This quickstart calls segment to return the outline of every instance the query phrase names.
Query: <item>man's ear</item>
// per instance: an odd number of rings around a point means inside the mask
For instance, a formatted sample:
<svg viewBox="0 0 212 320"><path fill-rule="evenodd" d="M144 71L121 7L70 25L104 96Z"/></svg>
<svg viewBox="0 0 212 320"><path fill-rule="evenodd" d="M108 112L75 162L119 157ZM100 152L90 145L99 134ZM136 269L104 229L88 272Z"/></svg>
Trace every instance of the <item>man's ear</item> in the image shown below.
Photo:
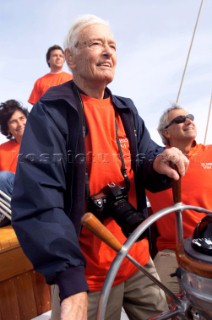
<svg viewBox="0 0 212 320"><path fill-rule="evenodd" d="M163 129L162 135L167 139L171 138L170 137L169 131L167 129Z"/></svg>
<svg viewBox="0 0 212 320"><path fill-rule="evenodd" d="M75 68L75 64L73 55L71 53L70 49L66 48L68 49L65 49L65 56L66 62L70 69L74 69Z"/></svg>

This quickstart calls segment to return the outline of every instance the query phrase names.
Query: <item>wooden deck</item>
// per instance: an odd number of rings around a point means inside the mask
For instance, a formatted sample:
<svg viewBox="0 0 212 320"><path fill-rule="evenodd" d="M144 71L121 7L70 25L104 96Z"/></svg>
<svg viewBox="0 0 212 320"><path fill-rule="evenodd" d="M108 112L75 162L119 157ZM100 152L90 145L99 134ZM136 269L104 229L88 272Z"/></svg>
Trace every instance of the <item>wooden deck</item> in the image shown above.
<svg viewBox="0 0 212 320"><path fill-rule="evenodd" d="M0 312L0 320L29 320L50 310L51 309L50 300L50 290L44 279L41 275L34 271L31 263L25 255L22 250L12 227L11 226L0 228L0 291L1 295Z"/></svg>

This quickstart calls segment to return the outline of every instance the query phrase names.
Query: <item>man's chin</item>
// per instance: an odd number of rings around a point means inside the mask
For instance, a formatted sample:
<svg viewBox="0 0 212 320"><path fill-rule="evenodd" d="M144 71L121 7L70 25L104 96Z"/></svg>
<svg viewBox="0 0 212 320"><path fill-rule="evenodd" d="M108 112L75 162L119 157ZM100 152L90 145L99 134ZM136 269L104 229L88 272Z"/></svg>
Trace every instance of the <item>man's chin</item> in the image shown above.
<svg viewBox="0 0 212 320"><path fill-rule="evenodd" d="M102 81L104 81L105 85L107 85L113 81L114 77L114 76L115 75L107 74L102 77Z"/></svg>

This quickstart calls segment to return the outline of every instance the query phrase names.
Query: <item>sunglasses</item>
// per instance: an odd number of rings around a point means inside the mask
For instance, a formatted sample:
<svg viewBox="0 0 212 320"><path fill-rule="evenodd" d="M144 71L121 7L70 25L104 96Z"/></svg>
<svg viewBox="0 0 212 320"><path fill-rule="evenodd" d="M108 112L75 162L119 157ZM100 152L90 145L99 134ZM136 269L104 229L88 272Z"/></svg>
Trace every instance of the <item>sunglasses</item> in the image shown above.
<svg viewBox="0 0 212 320"><path fill-rule="evenodd" d="M178 124L183 123L187 120L185 119L189 119L193 121L194 121L194 115L190 114L184 116L182 115L177 117L172 120L169 124L164 127L164 129L170 128L169 127L173 124Z"/></svg>

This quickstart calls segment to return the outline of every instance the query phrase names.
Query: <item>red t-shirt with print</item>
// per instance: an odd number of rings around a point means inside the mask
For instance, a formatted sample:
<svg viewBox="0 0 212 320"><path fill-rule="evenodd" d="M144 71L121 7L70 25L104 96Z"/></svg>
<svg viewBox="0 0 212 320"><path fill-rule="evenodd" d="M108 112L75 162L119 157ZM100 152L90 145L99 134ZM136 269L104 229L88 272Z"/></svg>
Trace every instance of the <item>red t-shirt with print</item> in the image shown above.
<svg viewBox="0 0 212 320"><path fill-rule="evenodd" d="M184 177L182 177L181 195L182 203L212 210L212 145L205 146L201 144L197 144L192 148L190 150L188 156L189 161L190 161L188 169ZM159 251L166 249L176 249L176 228L175 213L171 213L156 221L157 227L160 235L157 239L157 247ZM169 189L161 192L152 193L148 191L146 192L152 208L153 212L156 212L162 209L173 205L172 189ZM184 239L192 236L194 229L199 221L206 215L203 213L199 213L193 210L186 210L182 212Z"/></svg>
<svg viewBox="0 0 212 320"><path fill-rule="evenodd" d="M84 107L84 111L88 130L86 137L86 156L89 178L90 195L96 194L105 186L109 183L113 182L117 185L124 186L124 181L121 171L121 163L116 140L116 134L115 121L117 121L118 129L118 137L121 145L126 168L130 182L129 202L136 208L136 196L134 184L134 178L133 171L131 167L129 143L125 133L121 119L115 112L110 98L103 99L101 100L89 97L85 95L81 95ZM80 238L80 243L82 251L86 259L86 277L90 291L100 291L105 280L106 274L111 265L116 253L92 233L83 227ZM134 244L129 253L143 265L147 263L150 257L147 238ZM117 274L114 285L122 282L134 274L138 270L129 260L125 258ZM126 239L117 223L111 218L107 218L103 223L117 238L123 245Z"/></svg>

